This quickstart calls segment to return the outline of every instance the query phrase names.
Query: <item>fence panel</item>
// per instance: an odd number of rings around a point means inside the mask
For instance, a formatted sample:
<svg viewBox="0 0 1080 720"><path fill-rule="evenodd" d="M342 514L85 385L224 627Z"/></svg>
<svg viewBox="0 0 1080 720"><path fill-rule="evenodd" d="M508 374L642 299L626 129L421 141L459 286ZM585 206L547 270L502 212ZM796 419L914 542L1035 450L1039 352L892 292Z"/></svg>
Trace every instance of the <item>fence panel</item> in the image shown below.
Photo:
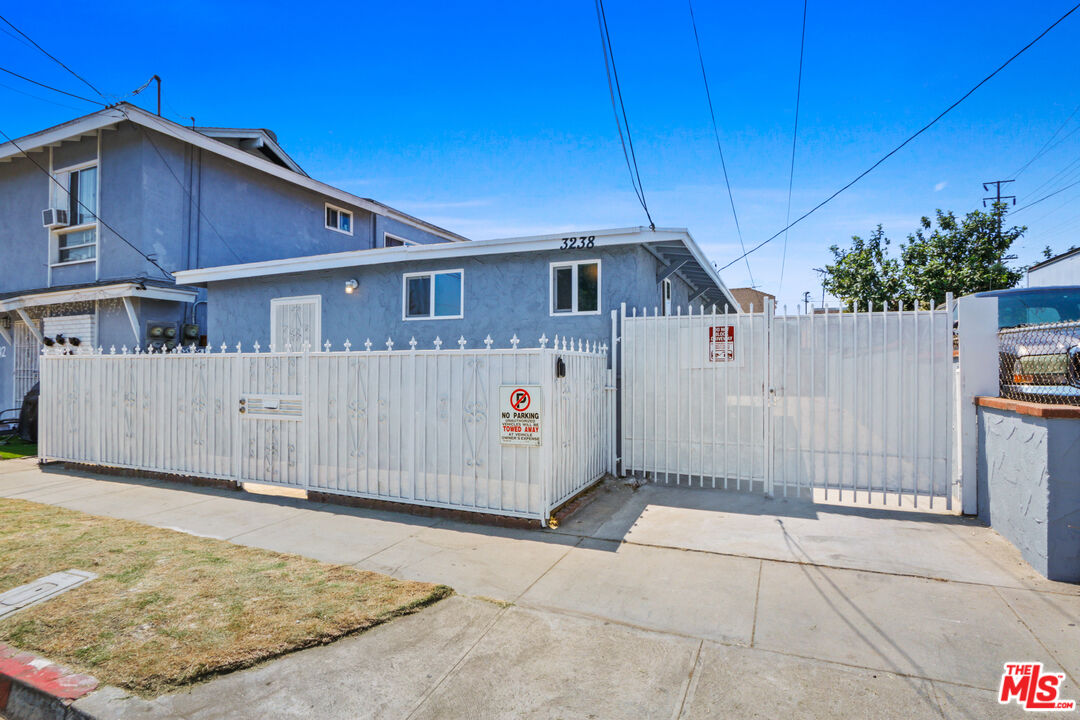
<svg viewBox="0 0 1080 720"><path fill-rule="evenodd" d="M423 350L259 353L45 354L42 359L40 452L44 458L179 474L285 485L311 490L546 520L551 510L612 470L614 394L605 348L564 341L560 348ZM543 414L540 446L501 444L500 385L539 386ZM555 378L556 358L565 362L566 377Z"/></svg>

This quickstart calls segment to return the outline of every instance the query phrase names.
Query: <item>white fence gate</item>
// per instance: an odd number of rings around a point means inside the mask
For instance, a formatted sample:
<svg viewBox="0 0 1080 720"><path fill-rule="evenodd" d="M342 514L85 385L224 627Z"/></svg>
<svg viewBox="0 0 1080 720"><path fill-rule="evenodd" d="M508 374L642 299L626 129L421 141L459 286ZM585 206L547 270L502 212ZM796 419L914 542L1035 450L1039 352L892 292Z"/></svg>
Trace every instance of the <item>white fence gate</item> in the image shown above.
<svg viewBox="0 0 1080 720"><path fill-rule="evenodd" d="M176 474L280 484L315 491L547 520L552 510L614 468L614 389L606 348L556 340L555 347L520 349L456 349L317 352L126 353L46 354L41 358L40 455L43 459L71 461ZM534 446L502 444L500 386L537 386L540 390L540 445ZM557 360L566 368L563 377L556 372Z"/></svg>
<svg viewBox="0 0 1080 720"><path fill-rule="evenodd" d="M903 504L905 498L915 504L942 498L949 509L953 505L955 423L951 297L943 310L884 310L775 317L770 301L763 313L662 315L621 311L621 457L623 472L648 474L658 482L757 490L779 495L822 496L827 499Z"/></svg>

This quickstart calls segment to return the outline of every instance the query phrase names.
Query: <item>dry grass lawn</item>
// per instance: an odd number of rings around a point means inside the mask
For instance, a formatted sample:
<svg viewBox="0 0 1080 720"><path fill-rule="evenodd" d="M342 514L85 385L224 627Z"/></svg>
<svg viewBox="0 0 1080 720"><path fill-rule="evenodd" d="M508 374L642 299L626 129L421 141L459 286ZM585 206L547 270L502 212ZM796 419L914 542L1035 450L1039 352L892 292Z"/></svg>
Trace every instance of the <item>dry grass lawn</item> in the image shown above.
<svg viewBox="0 0 1080 720"><path fill-rule="evenodd" d="M0 621L0 640L93 675L101 681L145 695L160 693L218 673L239 669L296 649L322 644L416 610L451 593L445 586L398 580L379 574L143 525L19 500L0 499L0 592L59 570L80 569L96 572L100 577L43 603L24 609Z"/></svg>

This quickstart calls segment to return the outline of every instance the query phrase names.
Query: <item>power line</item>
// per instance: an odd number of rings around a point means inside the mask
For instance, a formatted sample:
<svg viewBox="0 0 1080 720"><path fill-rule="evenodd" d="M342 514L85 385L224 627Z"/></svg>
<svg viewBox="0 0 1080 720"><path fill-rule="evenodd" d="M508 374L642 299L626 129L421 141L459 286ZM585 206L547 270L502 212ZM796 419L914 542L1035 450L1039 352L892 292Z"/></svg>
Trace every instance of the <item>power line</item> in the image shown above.
<svg viewBox="0 0 1080 720"><path fill-rule="evenodd" d="M1051 185L1057 181L1069 175L1076 167L1080 162L1080 155L1062 168L1049 178L1045 180L1029 192L1019 199L1026 201L1039 193L1042 189Z"/></svg>
<svg viewBox="0 0 1080 720"><path fill-rule="evenodd" d="M1057 136L1067 125L1080 109L1079 104L1061 124L1037 152L1028 161L1012 174L1012 178L1015 179L1030 166L1033 162L1039 158L1048 150L1051 143ZM1075 128L1069 135L1076 131Z"/></svg>
<svg viewBox="0 0 1080 720"><path fill-rule="evenodd" d="M0 87L11 91L46 103L73 110L77 112L84 112L84 109L47 99L5 84L0 83Z"/></svg>
<svg viewBox="0 0 1080 720"><path fill-rule="evenodd" d="M1012 214L1017 213L1040 203L1070 188L1080 184L1080 179L1069 184L1034 201L1014 210Z"/></svg>
<svg viewBox="0 0 1080 720"><path fill-rule="evenodd" d="M688 0L690 14L707 100L715 138L721 161L724 179L741 249L745 254L745 245L734 201L721 143L708 81L695 17L692 4L692 0ZM751 287L755 286L753 276L748 259L745 260Z"/></svg>
<svg viewBox="0 0 1080 720"><path fill-rule="evenodd" d="M625 160L630 174L635 193L649 221L651 230L656 228L648 209L641 181L620 86L608 28L602 0L595 0L609 92ZM622 131L625 124L625 139ZM620 107L622 115L621 121L619 113ZM616 106L616 94L619 99ZM629 145L629 153L626 146ZM614 86L612 81L614 76Z"/></svg>
<svg viewBox="0 0 1080 720"><path fill-rule="evenodd" d="M75 72L61 61L43 48L25 33L0 14L0 19L31 43L44 54L58 64L104 99L109 99L84 78Z"/></svg>
<svg viewBox="0 0 1080 720"><path fill-rule="evenodd" d="M54 87L37 81L6 68L0 67L0 71L36 85L70 97L94 104L107 108L107 104L99 101L83 97Z"/></svg>
<svg viewBox="0 0 1080 720"><path fill-rule="evenodd" d="M1032 40L933 119L849 182L785 227L740 256L718 270L723 270L764 246L812 214L851 187L912 141L917 138L1005 68L1063 21L1080 8L1080 2L1071 8Z"/></svg>
<svg viewBox="0 0 1080 720"><path fill-rule="evenodd" d="M80 200L76 196L72 196L70 190L31 156L12 138L0 128L0 134L17 149L54 183L82 208L126 244L169 278L173 279L172 273L164 268L149 256L144 253Z"/></svg>
<svg viewBox="0 0 1080 720"><path fill-rule="evenodd" d="M801 95L801 85L804 57L806 24L808 4L808 0L804 0L804 4L801 34L795 115L789 174L789 188L785 221L786 226L790 223L790 217L792 197L794 168L796 153ZM784 243L778 293L782 291L788 243L788 229L784 230Z"/></svg>

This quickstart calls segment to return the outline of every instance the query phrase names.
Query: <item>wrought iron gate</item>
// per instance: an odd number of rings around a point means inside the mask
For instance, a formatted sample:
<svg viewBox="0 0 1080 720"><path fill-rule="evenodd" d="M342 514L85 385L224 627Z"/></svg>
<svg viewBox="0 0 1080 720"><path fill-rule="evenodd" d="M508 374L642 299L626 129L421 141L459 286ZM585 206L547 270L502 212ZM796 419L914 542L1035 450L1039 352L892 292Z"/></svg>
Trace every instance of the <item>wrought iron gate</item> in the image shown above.
<svg viewBox="0 0 1080 720"><path fill-rule="evenodd" d="M942 310L869 309L802 315L774 315L771 301L761 313L718 314L700 311L665 315L621 311L620 371L622 380L621 457L623 472L647 474L655 482L753 490L774 494L897 504L943 503L953 507L955 426L951 297Z"/></svg>

